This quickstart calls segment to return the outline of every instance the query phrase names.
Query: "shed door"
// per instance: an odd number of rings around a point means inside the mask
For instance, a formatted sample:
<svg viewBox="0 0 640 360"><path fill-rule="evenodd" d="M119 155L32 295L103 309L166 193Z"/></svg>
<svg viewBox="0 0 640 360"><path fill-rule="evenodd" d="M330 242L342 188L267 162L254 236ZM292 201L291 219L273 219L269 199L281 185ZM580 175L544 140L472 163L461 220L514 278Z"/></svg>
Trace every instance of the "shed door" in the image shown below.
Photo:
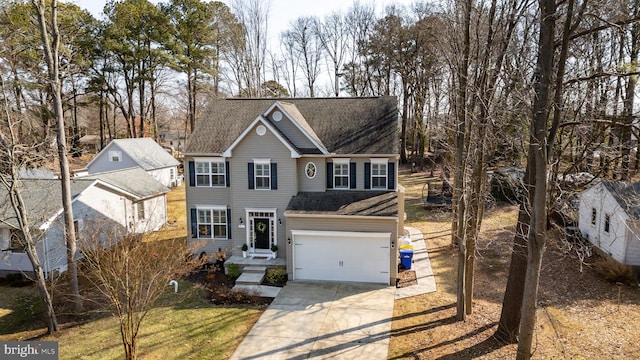
<svg viewBox="0 0 640 360"><path fill-rule="evenodd" d="M294 280L317 280L383 283L388 285L390 276L390 233L337 232L327 231L294 231L292 233Z"/></svg>

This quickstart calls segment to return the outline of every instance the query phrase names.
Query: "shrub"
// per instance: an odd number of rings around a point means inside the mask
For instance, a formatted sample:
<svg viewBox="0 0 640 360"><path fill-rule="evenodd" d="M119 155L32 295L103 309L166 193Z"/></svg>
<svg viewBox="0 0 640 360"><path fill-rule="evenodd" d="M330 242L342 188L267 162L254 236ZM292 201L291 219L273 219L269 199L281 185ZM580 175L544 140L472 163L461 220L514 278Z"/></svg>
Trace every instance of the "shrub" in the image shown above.
<svg viewBox="0 0 640 360"><path fill-rule="evenodd" d="M629 285L635 283L636 278L635 274L630 266L621 263L609 257L605 257L598 260L594 263L594 268L596 272L606 280L613 283L621 283Z"/></svg>
<svg viewBox="0 0 640 360"><path fill-rule="evenodd" d="M267 283L275 285L282 286L286 284L287 278L287 273L285 269L283 268L268 268L266 274L265 279Z"/></svg>
<svg viewBox="0 0 640 360"><path fill-rule="evenodd" d="M231 263L227 265L227 275L231 277L236 278L240 276L241 274L240 268L235 264Z"/></svg>

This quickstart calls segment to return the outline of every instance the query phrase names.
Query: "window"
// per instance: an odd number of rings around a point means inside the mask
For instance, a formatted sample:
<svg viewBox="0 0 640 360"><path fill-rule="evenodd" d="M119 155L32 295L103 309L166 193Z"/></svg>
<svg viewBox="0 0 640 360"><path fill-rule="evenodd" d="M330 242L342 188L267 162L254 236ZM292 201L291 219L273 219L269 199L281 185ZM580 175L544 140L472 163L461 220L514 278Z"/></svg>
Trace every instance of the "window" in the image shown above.
<svg viewBox="0 0 640 360"><path fill-rule="evenodd" d="M15 252L24 252L25 248L25 240L24 235L21 230L15 229L11 229L10 232L10 249Z"/></svg>
<svg viewBox="0 0 640 360"><path fill-rule="evenodd" d="M109 151L109 160L112 162L120 162L121 160L121 151Z"/></svg>
<svg viewBox="0 0 640 360"><path fill-rule="evenodd" d="M316 173L316 165L312 162L308 162L305 167L305 173L307 177L307 178L312 179L315 177Z"/></svg>
<svg viewBox="0 0 640 360"><path fill-rule="evenodd" d="M227 213L226 209L197 209L197 223L198 237L202 238L227 239Z"/></svg>
<svg viewBox="0 0 640 360"><path fill-rule="evenodd" d="M174 175L175 177L174 173L174 169L172 168L170 168L170 180L174 180Z"/></svg>
<svg viewBox="0 0 640 360"><path fill-rule="evenodd" d="M610 216L609 214L605 214L604 232L607 233L611 232L610 231Z"/></svg>
<svg viewBox="0 0 640 360"><path fill-rule="evenodd" d="M141 201L136 203L137 211L137 218L138 220L142 220L145 219L145 210L144 201Z"/></svg>
<svg viewBox="0 0 640 360"><path fill-rule="evenodd" d="M591 224L594 225L596 224L596 220L597 212L595 208L592 208L591 215Z"/></svg>
<svg viewBox="0 0 640 360"><path fill-rule="evenodd" d="M270 182L270 176L271 178L270 169L270 163L255 163L255 189L269 190L271 189Z"/></svg>
<svg viewBox="0 0 640 360"><path fill-rule="evenodd" d="M211 186L225 186L226 184L225 176L226 170L226 166L225 162L195 162L195 168L196 186L208 187Z"/></svg>
<svg viewBox="0 0 640 360"><path fill-rule="evenodd" d="M334 162L334 189L349 189L349 162Z"/></svg>
<svg viewBox="0 0 640 360"><path fill-rule="evenodd" d="M372 189L387 189L387 162L373 162L372 160L371 167L371 179Z"/></svg>

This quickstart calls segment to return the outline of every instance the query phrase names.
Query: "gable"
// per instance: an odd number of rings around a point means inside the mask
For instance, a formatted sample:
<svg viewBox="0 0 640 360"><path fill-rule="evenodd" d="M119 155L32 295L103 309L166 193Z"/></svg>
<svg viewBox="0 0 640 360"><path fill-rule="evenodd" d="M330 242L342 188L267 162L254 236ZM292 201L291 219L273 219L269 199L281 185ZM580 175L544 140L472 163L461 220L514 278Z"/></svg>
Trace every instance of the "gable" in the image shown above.
<svg viewBox="0 0 640 360"><path fill-rule="evenodd" d="M131 139L117 139L113 140L86 165L90 172L111 170L129 168L133 166L138 166L146 171L176 166L180 163L163 148L152 139L148 138L133 138ZM112 162L110 158L110 152L119 150L122 154L122 160L117 162Z"/></svg>
<svg viewBox="0 0 640 360"><path fill-rule="evenodd" d="M309 154L321 154L328 155L328 151L304 117L295 106L294 104L286 103L281 101L277 101L264 113L264 117L268 119L285 136L290 140L300 153Z"/></svg>
<svg viewBox="0 0 640 360"><path fill-rule="evenodd" d="M292 158L299 158L301 155L289 139L284 136L281 132L266 119L260 116L254 120L230 146L222 154L223 157L232 157L233 150L242 143L253 142L256 147L255 153L256 155L264 153L264 147L269 146L273 146L278 143L280 144L289 150Z"/></svg>

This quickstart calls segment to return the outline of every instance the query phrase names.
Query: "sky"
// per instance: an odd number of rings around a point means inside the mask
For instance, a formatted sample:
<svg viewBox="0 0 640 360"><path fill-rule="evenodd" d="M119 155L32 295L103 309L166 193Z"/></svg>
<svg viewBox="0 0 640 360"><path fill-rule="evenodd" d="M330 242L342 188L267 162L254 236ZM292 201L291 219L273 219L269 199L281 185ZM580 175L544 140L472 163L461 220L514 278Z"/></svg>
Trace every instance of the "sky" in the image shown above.
<svg viewBox="0 0 640 360"><path fill-rule="evenodd" d="M323 17L334 11L339 11L346 12L353 4L354 0L271 0L270 17L272 20L269 24L269 35L271 42L276 42L279 37L280 33L288 28L289 23L302 16L314 16ZM92 13L96 18L100 18L105 4L107 0L67 0L76 4ZM411 0L374 0L360 0L360 3L375 3L377 13L380 14L385 7L391 4L408 5L415 1ZM153 3L158 3L162 1L157 0L149 0ZM230 1L222 0L225 3L229 5ZM165 0L161 2L168 2L168 0Z"/></svg>

